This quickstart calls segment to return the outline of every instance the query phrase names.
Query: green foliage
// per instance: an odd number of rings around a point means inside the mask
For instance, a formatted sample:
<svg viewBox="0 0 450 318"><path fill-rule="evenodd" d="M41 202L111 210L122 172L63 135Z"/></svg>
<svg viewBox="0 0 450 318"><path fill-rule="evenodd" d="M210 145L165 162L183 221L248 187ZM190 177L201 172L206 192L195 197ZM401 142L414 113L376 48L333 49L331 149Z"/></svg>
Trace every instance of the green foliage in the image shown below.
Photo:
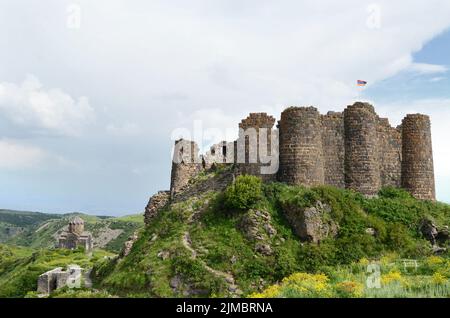
<svg viewBox="0 0 450 318"><path fill-rule="evenodd" d="M378 193L380 198L393 199L399 199L403 200L408 199L413 199L413 198L410 193L403 189L390 186L381 189Z"/></svg>
<svg viewBox="0 0 450 318"><path fill-rule="evenodd" d="M257 289L275 284L296 273L305 273L312 276L293 275L281 297L317 296L336 297L398 297L419 295L440 297L449 294L443 291L450 273L448 260L430 259L431 245L420 235L419 226L422 219L428 218L440 226L450 225L450 206L442 203L416 200L403 190L384 187L376 198L367 198L356 192L325 186L309 188L276 183L263 184L258 177L240 176L223 192L209 192L195 195L184 201L176 201L165 207L140 234L129 255L123 258L113 257L84 260L84 253L65 251L40 252L32 255L30 250L0 248L0 295L32 297L36 276L46 270L69 262L82 263L93 266L92 277L97 293L91 295L86 291L59 291L54 297L102 296L139 297L183 297L187 294L196 297L229 297L227 282L222 274L231 275L245 296L254 293ZM284 216L292 208L299 210L317 205L318 201L329 206L331 212L324 214L324 221L333 221L339 227L337 236L324 239L318 244L301 242ZM412 273L402 273L415 288L388 284L383 291L360 290L365 278L365 269L360 260L381 262L385 280L394 279L397 274L389 274L391 270L402 270L395 258L384 260L394 253L398 257L422 259L420 268ZM270 225L275 231L271 234L264 232L256 239L249 237L242 224L244 217L253 217L261 211L270 216ZM98 219L89 224L91 231L99 231L106 221L110 228L134 229L136 217L125 217L118 219ZM258 242L271 246L272 253L262 254L255 249ZM252 229L259 233L265 229L265 222ZM179 281L175 289L171 283L175 278ZM189 237L189 249L184 239L187 233ZM210 178L206 173L197 182ZM300 277L308 280L303 284ZM328 276L325 281L320 274ZM296 289L295 281L301 288ZM195 258L191 249L195 249Z"/></svg>
<svg viewBox="0 0 450 318"><path fill-rule="evenodd" d="M242 175L237 177L234 183L227 187L224 194L224 202L226 207L230 209L243 210L249 209L255 206L262 198L262 182L260 178L254 176L246 175Z"/></svg>
<svg viewBox="0 0 450 318"><path fill-rule="evenodd" d="M41 223L51 219L61 218L63 216L59 214L50 214L35 212L21 211L17 211L0 209L0 222L5 223L19 227L24 227L41 224Z"/></svg>
<svg viewBox="0 0 450 318"><path fill-rule="evenodd" d="M75 264L79 265L83 268L90 268L96 262L106 256L112 255L110 253L100 250L94 251L92 255L87 255L81 250L77 250L73 251L60 249L50 250L43 250L33 251L28 248L19 248L0 245L0 297L23 297L37 288L37 280L38 276L47 271L59 267L66 267L71 264Z"/></svg>
<svg viewBox="0 0 450 318"><path fill-rule="evenodd" d="M324 272L313 274L302 272L298 272L288 276L279 283L271 286L260 292L249 295L256 298L306 298L310 297L321 298L327 297L348 298L359 298L363 297L372 298L382 297L387 298L420 298L424 297L433 298L450 298L450 282L449 277L450 259L435 256L419 260L417 269L407 270L404 266L403 260L397 257L387 256L372 260L362 259L355 263L331 267L327 267ZM367 285L367 277L366 268L369 263L378 264L381 270L380 285L378 289ZM388 258L390 263L385 263Z"/></svg>
<svg viewBox="0 0 450 318"><path fill-rule="evenodd" d="M100 291L88 289L73 289L63 288L57 290L51 294L49 298L110 298L114 296L110 294L105 291ZM28 298L32 298L36 295L34 293L30 293L26 295Z"/></svg>
<svg viewBox="0 0 450 318"><path fill-rule="evenodd" d="M137 230L143 227L143 219L142 215L130 215L116 218L112 217L102 217L75 213L60 215L38 213L36 212L21 212L0 210L0 220L8 221L13 223L0 223L0 242L4 242L10 244L35 248L52 248L55 243L54 235L62 230L75 215L80 216L85 222L85 229L93 234L94 238L98 237L102 233L112 230L120 230L121 234L117 237L112 239L100 248L116 253L120 251L125 241ZM6 231L11 232L11 228L17 228L19 231L14 235L5 235Z"/></svg>
<svg viewBox="0 0 450 318"><path fill-rule="evenodd" d="M356 264L361 259L376 259L387 253L395 252L401 257L427 257L431 252L428 243L420 235L418 225L421 218L428 217L443 225L450 223L448 204L418 201L401 190L389 188L381 190L379 198L366 198L355 192L324 186L310 188L291 186L279 183L261 184L259 179L242 175L222 193L210 193L173 204L160 213L144 231L128 257L120 261L115 260L103 263L97 281L102 288L106 288L110 293L128 296L135 294L162 297L179 297L183 295L181 291L176 291L170 287L170 281L175 275L182 278L182 290L193 288L202 291L202 296L226 296L224 280L214 276L205 269L205 265L222 272L231 274L245 295L254 292L257 287L275 283L296 272L319 273L325 271L333 283L331 294L336 297L357 297L359 285L344 280L344 276L359 275L366 269ZM339 227L337 237L323 240L318 244L300 242L285 217L285 210L293 207L302 208L315 206L318 201L331 207L330 217ZM262 255L255 251L255 242L245 237L241 227L242 217L257 210L270 212L271 224L276 230L276 235L270 237L265 234L264 242L270 245L273 252L269 255ZM184 232L189 232L192 246L197 253L195 260L190 253L180 242ZM131 277L148 271L148 283L144 284ZM163 261L157 256L160 251L167 251L171 256ZM282 296L296 296L292 288ZM422 267L433 275L436 268ZM375 235L368 233L367 228L373 228ZM227 212L241 210L241 213L222 213ZM134 281L136 285L130 286L129 281ZM188 222L194 216L194 222ZM157 240L151 240L156 234ZM397 290L393 295L399 295ZM366 293L371 297L376 295Z"/></svg>

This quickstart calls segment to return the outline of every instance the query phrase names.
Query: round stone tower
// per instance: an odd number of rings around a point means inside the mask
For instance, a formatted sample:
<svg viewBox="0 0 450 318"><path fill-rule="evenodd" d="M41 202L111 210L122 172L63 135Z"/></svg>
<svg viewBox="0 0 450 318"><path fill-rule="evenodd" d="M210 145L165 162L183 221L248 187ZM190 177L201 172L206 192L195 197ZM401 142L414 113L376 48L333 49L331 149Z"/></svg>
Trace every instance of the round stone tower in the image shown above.
<svg viewBox="0 0 450 318"><path fill-rule="evenodd" d="M367 103L358 102L347 107L344 112L345 157L344 169L345 171L345 181L346 187L370 196L377 194L380 189L381 185L377 133L377 128L378 118L374 110L373 106Z"/></svg>
<svg viewBox="0 0 450 318"><path fill-rule="evenodd" d="M402 129L402 146L401 183L402 187L406 189L415 197L419 199L431 200L435 200L435 186L433 162L430 120L428 116L420 114L409 114L403 119L401 127Z"/></svg>
<svg viewBox="0 0 450 318"><path fill-rule="evenodd" d="M281 182L285 182L289 184L298 185L312 186L324 184L324 171L321 127L321 117L317 109L313 107L290 107L283 111L279 123L279 166L278 177Z"/></svg>
<svg viewBox="0 0 450 318"><path fill-rule="evenodd" d="M81 218L77 216L76 217L72 219L69 223L69 232L72 233L80 235L81 234L84 232L84 220Z"/></svg>
<svg viewBox="0 0 450 318"><path fill-rule="evenodd" d="M172 163L170 193L172 197L183 188L188 184L189 180L193 177L200 171L202 167L201 162L199 155L199 148L195 142L182 139L175 141L175 144Z"/></svg>

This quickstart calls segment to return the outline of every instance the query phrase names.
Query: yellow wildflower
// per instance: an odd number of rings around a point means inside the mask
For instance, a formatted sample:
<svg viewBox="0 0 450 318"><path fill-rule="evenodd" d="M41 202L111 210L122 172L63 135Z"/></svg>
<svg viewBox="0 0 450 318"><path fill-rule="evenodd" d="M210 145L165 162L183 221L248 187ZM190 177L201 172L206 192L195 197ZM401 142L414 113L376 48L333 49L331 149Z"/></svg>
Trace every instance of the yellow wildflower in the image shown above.
<svg viewBox="0 0 450 318"><path fill-rule="evenodd" d="M436 256L431 256L427 258L426 262L429 266L438 265L444 263L444 259L442 257Z"/></svg>
<svg viewBox="0 0 450 318"><path fill-rule="evenodd" d="M338 293L346 297L362 297L364 289L364 287L362 283L351 281L344 281L336 284L336 289Z"/></svg>
<svg viewBox="0 0 450 318"><path fill-rule="evenodd" d="M363 266L367 266L370 262L367 258L361 258L358 263L358 264Z"/></svg>
<svg viewBox="0 0 450 318"><path fill-rule="evenodd" d="M250 298L274 298L279 297L280 293L280 286L278 285L273 285L269 287L263 292L261 293L254 293L250 295Z"/></svg>
<svg viewBox="0 0 450 318"><path fill-rule="evenodd" d="M443 285L448 282L448 279L442 274L438 272L437 272L433 274L432 279L433 283L437 285Z"/></svg>
<svg viewBox="0 0 450 318"><path fill-rule="evenodd" d="M404 279L401 274L398 270L393 270L395 271L392 271L387 274L381 276L381 281L383 285L387 285L393 282L397 282L402 283L404 282Z"/></svg>

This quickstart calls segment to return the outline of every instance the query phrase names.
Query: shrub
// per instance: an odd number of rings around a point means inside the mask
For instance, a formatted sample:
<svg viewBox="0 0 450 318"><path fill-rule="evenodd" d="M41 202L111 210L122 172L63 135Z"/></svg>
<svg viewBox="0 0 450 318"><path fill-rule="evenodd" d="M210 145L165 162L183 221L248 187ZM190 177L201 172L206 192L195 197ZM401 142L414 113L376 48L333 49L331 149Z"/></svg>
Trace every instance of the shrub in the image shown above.
<svg viewBox="0 0 450 318"><path fill-rule="evenodd" d="M448 279L442 274L438 272L437 272L433 274L432 279L433 283L437 285L443 285L447 283L448 281Z"/></svg>
<svg viewBox="0 0 450 318"><path fill-rule="evenodd" d="M416 256L421 251L418 247L419 242L415 241L408 231L405 226L399 223L393 223L388 226L388 238L387 243L390 248L395 251L399 252L405 256Z"/></svg>
<svg viewBox="0 0 450 318"><path fill-rule="evenodd" d="M254 176L246 175L241 175L236 178L235 182L226 189L224 195L224 202L225 206L231 209L238 210L246 210L256 206L255 205L262 199L262 182L260 178Z"/></svg>
<svg viewBox="0 0 450 318"><path fill-rule="evenodd" d="M291 275L283 279L281 285L273 285L261 293L255 293L249 296L255 298L273 298L277 297L300 298L325 298L333 296L333 291L327 276L323 274L311 274L299 272Z"/></svg>
<svg viewBox="0 0 450 318"><path fill-rule="evenodd" d="M395 270L392 271L382 276L381 277L381 281L384 286L393 283L397 282L398 283L404 283L405 281L405 279L400 272L401 271Z"/></svg>
<svg viewBox="0 0 450 318"><path fill-rule="evenodd" d="M379 196L384 198L395 199L410 199L413 197L406 190L394 187L383 187L379 192Z"/></svg>
<svg viewBox="0 0 450 318"><path fill-rule="evenodd" d="M353 281L342 281L344 282L337 283L335 287L336 293L338 297L347 298L356 298L361 297L363 296L364 288L363 284Z"/></svg>

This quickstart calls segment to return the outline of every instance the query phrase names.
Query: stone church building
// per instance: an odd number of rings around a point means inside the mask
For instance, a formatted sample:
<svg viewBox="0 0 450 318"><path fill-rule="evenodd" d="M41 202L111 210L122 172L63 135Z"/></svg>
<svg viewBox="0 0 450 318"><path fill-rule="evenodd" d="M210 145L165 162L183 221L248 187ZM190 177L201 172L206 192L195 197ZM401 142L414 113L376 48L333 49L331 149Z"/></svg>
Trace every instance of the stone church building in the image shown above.
<svg viewBox="0 0 450 318"><path fill-rule="evenodd" d="M63 232L58 239L58 247L61 248L71 249L75 249L79 247L83 247L87 251L91 251L93 247L93 241L91 233L84 230L84 220L77 216L70 221L68 226L68 230Z"/></svg>

